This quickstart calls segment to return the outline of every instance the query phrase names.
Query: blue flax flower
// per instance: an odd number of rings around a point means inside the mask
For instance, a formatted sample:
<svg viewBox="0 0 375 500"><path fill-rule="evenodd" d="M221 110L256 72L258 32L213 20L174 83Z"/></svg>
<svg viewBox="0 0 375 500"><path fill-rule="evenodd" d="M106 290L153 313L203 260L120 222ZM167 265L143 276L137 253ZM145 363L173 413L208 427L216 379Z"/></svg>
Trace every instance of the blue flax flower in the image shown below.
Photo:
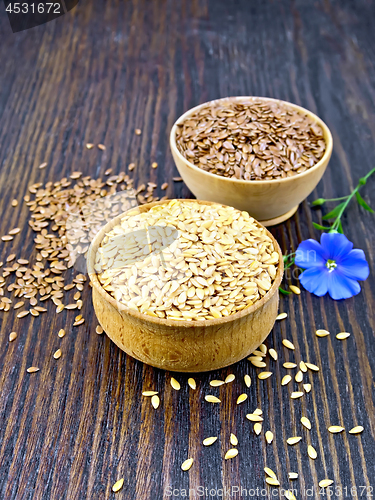
<svg viewBox="0 0 375 500"><path fill-rule="evenodd" d="M345 235L337 233L323 233L321 237L320 243L312 239L307 240L302 242L297 249L295 259L295 264L299 267L306 270L299 277L300 281L304 288L318 296L323 296L328 292L331 297L336 300L348 298L358 294L362 290L357 280L366 280L369 274L369 267L363 251L359 249L353 249L353 244L347 239Z"/></svg>

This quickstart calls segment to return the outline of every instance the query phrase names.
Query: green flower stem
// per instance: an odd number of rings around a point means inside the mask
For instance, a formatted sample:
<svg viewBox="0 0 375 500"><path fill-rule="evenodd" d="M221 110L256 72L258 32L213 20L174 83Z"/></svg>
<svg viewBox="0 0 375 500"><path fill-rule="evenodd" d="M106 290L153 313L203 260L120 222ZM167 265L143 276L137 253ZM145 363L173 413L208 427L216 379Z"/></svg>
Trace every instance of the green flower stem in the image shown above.
<svg viewBox="0 0 375 500"><path fill-rule="evenodd" d="M331 227L329 232L336 232L340 226L341 218L348 205L351 200L356 194L362 186L366 184L367 180L371 175L375 173L375 168L370 171L363 177L359 180L358 184L355 188L347 197L343 197L342 200L343 199L347 198L340 210L339 213Z"/></svg>
<svg viewBox="0 0 375 500"><path fill-rule="evenodd" d="M335 201L339 201L341 200L348 199L346 198L350 195L346 195L346 196L330 199L325 199L325 202Z"/></svg>

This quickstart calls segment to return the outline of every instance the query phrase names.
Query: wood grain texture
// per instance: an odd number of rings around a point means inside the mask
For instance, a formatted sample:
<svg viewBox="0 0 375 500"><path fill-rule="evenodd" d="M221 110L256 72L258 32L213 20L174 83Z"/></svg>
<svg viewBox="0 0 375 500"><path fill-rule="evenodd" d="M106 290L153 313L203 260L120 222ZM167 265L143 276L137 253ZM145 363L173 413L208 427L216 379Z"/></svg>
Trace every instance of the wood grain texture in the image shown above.
<svg viewBox="0 0 375 500"><path fill-rule="evenodd" d="M302 490L318 486L318 481L328 476L344 491L340 498L356 498L351 488L358 487L358 498L369 498L375 482L375 358L374 279L364 282L360 296L341 302L309 295L282 297L280 306L290 317L276 325L266 342L278 350L281 361L304 359L320 365L320 372L304 377L312 381L312 392L300 400L290 400L291 385L281 388L282 363L267 362L274 376L264 381L256 379L256 371L246 360L212 374L196 375L197 391L188 389L186 374L176 376L183 386L177 393L170 385L171 374L143 365L121 352L106 336L95 335L96 324L88 288L84 295L84 325L73 329L74 310L56 316L52 307L46 315L16 319L14 312L0 312L0 498L6 500L74 500L111 498L157 500L182 497L181 489L237 487L266 489L266 498L276 498L265 484L263 466L272 467L287 488L287 471L299 472L297 498L311 498ZM31 257L33 234L27 223L28 209L21 201L30 183L55 181L77 169L94 177L103 176L105 170L125 171L129 162L136 162L135 183L169 180L168 197L191 197L185 185L170 181L176 172L167 141L172 122L184 111L204 101L230 95L257 95L285 99L308 108L325 121L333 133L334 149L329 168L311 198L343 196L375 163L375 77L374 0L316 0L269 0L262 2L211 0L145 0L81 2L71 13L43 26L13 35L3 9L0 13L1 40L0 101L0 187L1 235L18 225L23 230L12 242L0 244L0 261L13 252L22 257ZM294 251L300 240L319 236L311 221L321 222L321 213L304 202L291 220L271 230L285 252ZM346 234L356 247L364 250L374 275L374 216L352 204L343 222ZM264 430L271 429L275 435L272 445L266 445L263 435L256 437L244 415L259 406L265 414ZM328 425L365 426L362 436L328 434ZM231 431L239 438L239 457L224 462ZM149 388L160 390L161 404L156 412L140 393ZM214 390L208 386L210 378L222 378L233 372L236 381ZM220 396L221 405L210 405L202 399L207 392ZM298 419L304 414L314 423L311 432L303 430ZM304 436L302 443L290 448L284 440L295 434ZM203 438L218 434L219 440L208 449L201 445ZM188 473L181 470L179 465L190 456L196 460ZM313 333L318 327L332 331L331 336L320 340ZM352 337L340 343L332 334L347 329ZM105 152L85 149L87 142L106 144ZM282 338L292 339L296 347L295 354L282 347ZM318 452L317 460L308 459L306 446L311 442ZM124 476L124 488L115 495L110 486ZM373 180L362 191L367 202L374 194ZM240 392L248 392L249 399L238 407L235 402ZM247 390L243 383L244 373L250 373L254 384ZM51 355L59 346L64 354L57 362ZM39 365L39 373L26 374L27 366ZM62 340L56 336L62 326L69 332ZM7 337L14 329L19 337L10 344ZM176 488L180 496L169 497L167 487ZM189 498L211 498L208 492L200 497L192 491ZM16 209L9 205L14 197L21 202ZM158 169L150 169L152 160L160 163ZM36 167L45 161L49 164L43 171ZM134 134L135 127L143 130L140 136Z"/></svg>

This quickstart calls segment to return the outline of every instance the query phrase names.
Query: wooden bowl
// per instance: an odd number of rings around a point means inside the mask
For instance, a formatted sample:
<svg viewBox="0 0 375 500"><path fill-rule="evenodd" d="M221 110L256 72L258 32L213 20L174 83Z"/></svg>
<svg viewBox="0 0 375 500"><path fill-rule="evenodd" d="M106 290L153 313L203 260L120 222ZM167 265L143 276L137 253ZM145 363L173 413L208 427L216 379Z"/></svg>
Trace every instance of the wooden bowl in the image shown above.
<svg viewBox="0 0 375 500"><path fill-rule="evenodd" d="M321 160L313 167L298 175L277 180L250 181L224 177L204 171L185 158L179 151L176 144L176 137L177 125L184 121L209 103L202 104L191 109L182 115L173 125L170 135L170 146L176 166L182 178L190 190L198 199L209 200L235 207L240 210L244 210L265 226L275 225L286 220L295 213L299 205L314 189L323 175L330 159L332 151L332 138L329 128L319 117L304 108L288 102L267 98L257 97L256 99L275 102L286 105L300 113L307 115L320 125L323 131L323 136L326 143L326 150ZM230 97L211 101L210 103L230 102L237 101L241 102L252 97Z"/></svg>
<svg viewBox="0 0 375 500"><path fill-rule="evenodd" d="M279 296L278 290L283 274L283 262L281 250L276 240L268 232L280 257L280 261L275 279L271 288L261 299L248 308L224 318L201 321L181 321L155 318L128 308L114 299L101 285L94 270L95 256L104 235L120 222L125 214L121 214L105 225L92 242L87 259L89 276L92 284L92 292L94 308L99 322L107 334L117 346L131 356L145 363L162 369L183 372L202 372L221 368L234 363L249 355L262 343L272 329L278 312ZM140 212L148 211L152 206L166 202L162 201L139 206ZM212 205L212 202L199 201L198 203Z"/></svg>

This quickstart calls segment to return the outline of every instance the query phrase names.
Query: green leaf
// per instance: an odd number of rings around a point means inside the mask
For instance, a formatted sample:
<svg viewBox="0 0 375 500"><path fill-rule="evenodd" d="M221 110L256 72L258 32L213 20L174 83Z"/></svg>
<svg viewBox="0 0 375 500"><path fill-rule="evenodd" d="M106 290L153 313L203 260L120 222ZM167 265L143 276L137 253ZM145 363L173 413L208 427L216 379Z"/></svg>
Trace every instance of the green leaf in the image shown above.
<svg viewBox="0 0 375 500"><path fill-rule="evenodd" d="M355 195L359 205L363 207L366 210L372 213L375 213L375 212L365 201L361 196L358 191L357 191Z"/></svg>
<svg viewBox="0 0 375 500"><path fill-rule="evenodd" d="M347 202L343 202L338 205L330 212L321 218L324 220L328 220L330 219L337 218L340 214L340 212L343 207L346 203Z"/></svg>
<svg viewBox="0 0 375 500"><path fill-rule="evenodd" d="M326 227L318 224L314 222L312 223L315 228L320 230L324 230L325 231L330 229L330 227Z"/></svg>
<svg viewBox="0 0 375 500"><path fill-rule="evenodd" d="M337 228L338 233L343 234L345 233L343 233L343 229L342 225L341 220L339 221L338 230Z"/></svg>
<svg viewBox="0 0 375 500"><path fill-rule="evenodd" d="M284 288L280 287L279 288L280 293L287 295L289 295L292 293L288 291L283 289Z"/></svg>
<svg viewBox="0 0 375 500"><path fill-rule="evenodd" d="M326 200L323 198L319 198L317 199L312 202L312 206L319 206L324 204Z"/></svg>

